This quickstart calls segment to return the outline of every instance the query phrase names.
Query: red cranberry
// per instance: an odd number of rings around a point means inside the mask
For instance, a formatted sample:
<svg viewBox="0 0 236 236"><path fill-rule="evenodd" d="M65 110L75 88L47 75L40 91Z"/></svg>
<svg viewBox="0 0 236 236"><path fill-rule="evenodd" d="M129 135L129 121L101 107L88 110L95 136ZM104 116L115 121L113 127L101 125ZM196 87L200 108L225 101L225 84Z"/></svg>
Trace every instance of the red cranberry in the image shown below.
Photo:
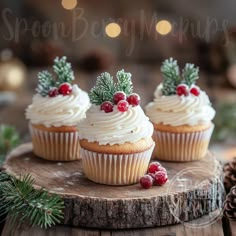
<svg viewBox="0 0 236 236"><path fill-rule="evenodd" d="M152 177L148 175L145 175L141 177L140 180L140 184L143 188L148 189L152 187L153 185L153 178Z"/></svg>
<svg viewBox="0 0 236 236"><path fill-rule="evenodd" d="M102 108L100 109L106 112L104 113L108 113L113 111L113 105L110 101L106 101L102 103L100 108Z"/></svg>
<svg viewBox="0 0 236 236"><path fill-rule="evenodd" d="M159 186L163 185L167 182L168 178L167 173L163 171L159 171L155 173L154 178L154 184L159 185Z"/></svg>
<svg viewBox="0 0 236 236"><path fill-rule="evenodd" d="M133 106L138 106L139 105L141 100L139 95L135 93L132 93L127 99L128 103Z"/></svg>
<svg viewBox="0 0 236 236"><path fill-rule="evenodd" d="M123 91L120 91L116 92L113 96L113 100L114 104L116 104L120 101L122 100L126 100L126 95Z"/></svg>
<svg viewBox="0 0 236 236"><path fill-rule="evenodd" d="M190 93L196 96L199 96L200 92L200 89L197 87L195 86L190 89Z"/></svg>
<svg viewBox="0 0 236 236"><path fill-rule="evenodd" d="M177 86L176 91L177 95L182 96L182 95L187 96L189 95L189 91L188 86L184 84L181 84Z"/></svg>
<svg viewBox="0 0 236 236"><path fill-rule="evenodd" d="M65 96L71 93L72 92L72 88L71 84L67 83L62 83L59 87L59 93L63 95L64 96Z"/></svg>
<svg viewBox="0 0 236 236"><path fill-rule="evenodd" d="M59 93L59 92L57 88L53 88L49 91L48 96L51 97L55 97L60 94Z"/></svg>
<svg viewBox="0 0 236 236"><path fill-rule="evenodd" d="M153 162L149 164L148 171L150 173L154 173L160 170L161 166L162 165L158 162Z"/></svg>
<svg viewBox="0 0 236 236"><path fill-rule="evenodd" d="M123 112L127 111L129 107L129 103L125 100L120 100L122 101L119 101L117 105L117 109L121 112Z"/></svg>

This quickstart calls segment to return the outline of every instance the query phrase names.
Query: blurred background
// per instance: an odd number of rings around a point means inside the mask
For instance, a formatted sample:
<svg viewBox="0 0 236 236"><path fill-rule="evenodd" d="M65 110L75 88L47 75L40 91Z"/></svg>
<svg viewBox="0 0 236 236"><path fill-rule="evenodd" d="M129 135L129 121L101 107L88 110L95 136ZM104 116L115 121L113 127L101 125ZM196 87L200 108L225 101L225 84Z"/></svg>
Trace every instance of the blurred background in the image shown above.
<svg viewBox="0 0 236 236"><path fill-rule="evenodd" d="M94 85L97 75L104 70L114 74L117 70L123 68L133 74L133 80L136 92L142 96L142 107L152 100L155 87L161 80L160 67L163 60L169 57L177 59L181 67L187 62L194 63L200 67L200 77L199 84L209 95L218 114L215 120L216 127L212 144L212 148L234 146L236 138L236 20L235 12L236 0L225 1L219 0L185 0L173 1L169 0L161 1L152 0L148 1L102 0L42 0L38 1L28 0L1 0L0 5L0 112L0 124L6 124L14 126L19 132L23 142L30 140L28 132L27 122L24 116L24 110L31 101L37 82L37 73L43 69L50 69L54 58L58 56L66 55L71 62L75 71L76 81L82 89L88 90ZM231 156L236 154L235 150L227 149Z"/></svg>

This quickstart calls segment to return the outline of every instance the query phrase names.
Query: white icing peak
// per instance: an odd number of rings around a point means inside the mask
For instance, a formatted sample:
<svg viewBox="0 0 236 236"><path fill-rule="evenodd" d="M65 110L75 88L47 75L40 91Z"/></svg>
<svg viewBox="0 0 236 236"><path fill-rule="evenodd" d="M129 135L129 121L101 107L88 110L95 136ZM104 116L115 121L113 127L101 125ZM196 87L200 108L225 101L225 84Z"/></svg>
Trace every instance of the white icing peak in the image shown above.
<svg viewBox="0 0 236 236"><path fill-rule="evenodd" d="M27 107L26 112L26 118L30 120L31 123L36 124L41 124L49 127L53 126L57 127L64 126L73 126L77 125L80 120L86 117L86 110L90 107L90 103L88 95L85 91L81 90L77 85L73 85L71 94L65 96L61 95L57 95L56 97L47 97L49 96L44 97L39 94L34 95L32 104Z"/></svg>
<svg viewBox="0 0 236 236"><path fill-rule="evenodd" d="M190 93L188 96L179 96L177 95L163 96L161 91L162 87L161 83L156 89L154 96L154 101L148 104L145 109L147 114L152 122L156 124L162 124L175 126L186 125L194 126L195 125L207 124L213 119L215 115L215 111L212 107L208 97L204 91L200 90L199 96L196 96Z"/></svg>
<svg viewBox="0 0 236 236"><path fill-rule="evenodd" d="M86 139L90 142L97 142L101 145L105 145L108 144L112 145L117 144L123 144L126 142L134 143L138 141L143 138L147 138L152 136L153 132L153 126L145 114L140 106L134 106L136 107L129 106L129 109L125 112L119 112L115 104L113 111L109 113L106 113L100 109L100 106L92 105L88 111L86 119L80 122L78 126L79 130L79 135L81 139Z"/></svg>

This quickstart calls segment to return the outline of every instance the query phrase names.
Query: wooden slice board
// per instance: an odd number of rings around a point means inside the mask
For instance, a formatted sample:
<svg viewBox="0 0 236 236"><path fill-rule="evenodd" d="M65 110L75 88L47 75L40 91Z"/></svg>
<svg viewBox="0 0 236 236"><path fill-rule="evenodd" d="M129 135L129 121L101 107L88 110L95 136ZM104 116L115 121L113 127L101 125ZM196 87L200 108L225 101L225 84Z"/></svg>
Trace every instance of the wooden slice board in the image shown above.
<svg viewBox="0 0 236 236"><path fill-rule="evenodd" d="M4 165L6 172L17 177L30 173L35 180L35 188L39 188L43 187L49 191L59 194L64 198L65 204L64 220L62 223L68 225L96 228L122 229L160 226L174 224L184 221L189 221L200 217L222 207L223 203L224 191L222 183L222 166L214 157L211 153L208 153L204 159L198 162L180 163L162 162L162 165L167 169L169 180L164 186L155 186L148 190L141 188L139 184L127 186L109 186L97 184L87 179L84 174L81 165L81 161L67 162L52 162L41 159L35 156L32 151L32 144L28 143L22 145L17 148L8 156Z"/></svg>

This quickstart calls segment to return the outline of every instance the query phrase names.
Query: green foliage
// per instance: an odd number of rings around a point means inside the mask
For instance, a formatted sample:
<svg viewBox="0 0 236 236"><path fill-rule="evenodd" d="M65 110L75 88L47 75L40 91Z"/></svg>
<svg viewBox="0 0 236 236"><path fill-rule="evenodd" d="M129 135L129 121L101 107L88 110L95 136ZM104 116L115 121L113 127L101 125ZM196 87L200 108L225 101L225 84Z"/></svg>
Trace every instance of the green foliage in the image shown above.
<svg viewBox="0 0 236 236"><path fill-rule="evenodd" d="M162 91L163 95L171 95L176 93L176 88L180 82L181 81L179 73L179 67L176 60L173 60L173 58L169 58L171 59L166 59L163 63L162 68L161 66L161 71L163 75L163 87Z"/></svg>
<svg viewBox="0 0 236 236"><path fill-rule="evenodd" d="M20 223L26 222L32 225L37 225L46 228L60 222L60 220L63 216L62 210L64 206L62 199L58 196L54 194L50 194L42 189L36 190L33 188L34 180L28 175L18 179L12 176L10 176L4 172L0 172L0 218L7 215L13 223L19 222ZM14 147L19 144L20 140L19 136L16 130L12 126L0 125L0 164L4 161L6 154Z"/></svg>
<svg viewBox="0 0 236 236"><path fill-rule="evenodd" d="M0 125L0 165L1 165L5 158L5 157L9 151L20 143L20 140L18 132L16 131L14 127L5 125Z"/></svg>
<svg viewBox="0 0 236 236"><path fill-rule="evenodd" d="M95 104L96 105L100 105L102 102L107 101L112 101L114 92L115 92L115 85L113 79L113 78L109 73L105 72L106 73L102 73L97 79L96 84L91 90L89 94L90 99L91 103Z"/></svg>
<svg viewBox="0 0 236 236"><path fill-rule="evenodd" d="M52 74L47 71L43 71L38 73L38 79L39 77L38 85L36 89L37 92L43 96L47 96L48 93L51 88L55 86L55 82L53 78Z"/></svg>
<svg viewBox="0 0 236 236"><path fill-rule="evenodd" d="M183 79L182 83L183 83L189 86L189 87L194 84L195 84L197 79L199 79L199 74L198 76L199 70L199 69L197 66L196 68L194 64L191 64L187 63L184 68L182 74Z"/></svg>
<svg viewBox="0 0 236 236"><path fill-rule="evenodd" d="M133 87L131 77L132 76L131 73L127 73L123 70L119 70L121 71L118 71L116 76L118 81L117 83L116 90L117 91L123 91L126 95L130 95L132 93L133 89Z"/></svg>
<svg viewBox="0 0 236 236"><path fill-rule="evenodd" d="M109 101L112 102L114 93L118 91L122 91L128 95L132 93L133 88L131 78L131 74L127 73L123 70L117 72L117 83L114 82L113 78L110 74L106 72L101 74L97 79L96 84L91 90L89 94L90 99L91 103L96 104L94 105L99 105L105 101Z"/></svg>
<svg viewBox="0 0 236 236"><path fill-rule="evenodd" d="M3 172L0 172L0 203L1 201L0 214L2 216L7 215L13 224L17 222L21 224L26 222L31 225L36 225L45 228L49 227L56 224L61 222L60 221L63 217L63 213L64 203L62 199L58 195L54 194L50 194L42 189L36 191L33 187L34 181L30 175L26 175L18 179Z"/></svg>
<svg viewBox="0 0 236 236"><path fill-rule="evenodd" d="M236 104L230 103L221 103L223 104L219 104L216 108L216 115L214 120L213 121L214 125L215 123L215 128L213 134L213 140L216 141L224 141L227 139L233 138L234 140L236 137L236 121L235 123L236 117Z"/></svg>
<svg viewBox="0 0 236 236"><path fill-rule="evenodd" d="M162 91L163 95L167 96L171 95L176 94L176 87L180 84L185 84L189 86L189 87L196 82L196 81L199 77L198 75L199 69L194 66L194 64L189 64L188 62L182 72L182 76L180 75L179 68L177 61L172 58L168 59L166 59L163 63L162 68L161 66L161 71L163 75L163 86Z"/></svg>
<svg viewBox="0 0 236 236"><path fill-rule="evenodd" d="M60 85L61 84L65 82L70 83L74 80L74 74L70 63L67 62L67 58L65 57L60 58L56 57L54 61L54 63L53 68L56 75L55 79L52 74L47 71L43 71L38 73L38 79L39 77L38 85L36 89L37 92L43 96L47 96L51 88L55 87L59 87Z"/></svg>
<svg viewBox="0 0 236 236"><path fill-rule="evenodd" d="M58 86L63 83L65 82L70 83L74 80L74 74L72 69L71 64L66 61L68 59L65 56L60 59L58 58L59 57L55 58L53 67L55 74L56 72L57 77L56 82L56 86Z"/></svg>

